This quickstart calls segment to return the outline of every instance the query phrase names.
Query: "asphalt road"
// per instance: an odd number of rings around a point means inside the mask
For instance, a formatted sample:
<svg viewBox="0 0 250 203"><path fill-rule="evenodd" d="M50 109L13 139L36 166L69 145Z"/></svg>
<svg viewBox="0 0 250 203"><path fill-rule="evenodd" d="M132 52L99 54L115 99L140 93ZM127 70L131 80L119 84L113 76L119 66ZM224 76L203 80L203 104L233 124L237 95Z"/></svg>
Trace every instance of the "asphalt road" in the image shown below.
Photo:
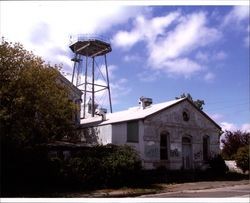
<svg viewBox="0 0 250 203"><path fill-rule="evenodd" d="M148 195L139 196L142 198L151 198L149 197L156 198L167 198L165 197L177 198L181 197L186 198L194 197L203 198L225 198L232 197L239 198L241 197L248 198L250 203L250 184L246 184L248 185L242 185L228 186L220 188L207 189L197 190L186 190L175 192L169 192L156 194Z"/></svg>

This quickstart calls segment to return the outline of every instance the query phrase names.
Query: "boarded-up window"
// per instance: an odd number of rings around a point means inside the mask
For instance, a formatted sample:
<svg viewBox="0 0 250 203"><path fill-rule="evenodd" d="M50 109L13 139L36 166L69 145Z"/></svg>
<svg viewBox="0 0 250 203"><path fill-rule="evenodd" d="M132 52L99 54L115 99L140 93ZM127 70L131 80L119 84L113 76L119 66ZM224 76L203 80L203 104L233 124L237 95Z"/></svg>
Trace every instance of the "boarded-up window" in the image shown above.
<svg viewBox="0 0 250 203"><path fill-rule="evenodd" d="M138 142L139 140L139 134L138 121L131 121L133 122L128 122L127 125L127 142Z"/></svg>

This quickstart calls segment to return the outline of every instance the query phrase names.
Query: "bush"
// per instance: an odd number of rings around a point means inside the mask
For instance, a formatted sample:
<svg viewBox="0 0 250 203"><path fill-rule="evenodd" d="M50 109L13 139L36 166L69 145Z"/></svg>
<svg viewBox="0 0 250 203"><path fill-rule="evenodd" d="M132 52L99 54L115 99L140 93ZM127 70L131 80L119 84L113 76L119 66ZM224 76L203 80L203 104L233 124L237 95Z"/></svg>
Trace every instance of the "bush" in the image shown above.
<svg viewBox="0 0 250 203"><path fill-rule="evenodd" d="M27 148L23 149L7 148L9 149L8 153L1 154L4 162L4 167L2 168L1 175L2 180L1 195L10 197L27 196L51 192L71 191L81 189L89 189L118 186L134 183L141 168L141 163L135 150L128 146L119 146L110 145L106 146L98 146L89 148L85 148L77 152L72 154L72 157L65 159L58 157L48 157L48 150L46 146L42 147Z"/></svg>
<svg viewBox="0 0 250 203"><path fill-rule="evenodd" d="M247 144L246 146L239 148L235 156L236 163L239 168L243 170L242 171L245 173L248 169L248 172L250 167L249 164L249 156L250 158L249 151L249 147Z"/></svg>
<svg viewBox="0 0 250 203"><path fill-rule="evenodd" d="M60 186L64 185L63 186L69 189L80 188L97 188L111 186L122 186L133 183L137 175L140 171L141 167L141 163L139 158L135 150L128 146L119 146L109 145L107 146L97 146L92 148L86 149L76 154L67 160L60 160L59 158L55 158L51 159L50 163L52 174L59 180ZM58 171L58 175L53 172Z"/></svg>
<svg viewBox="0 0 250 203"><path fill-rule="evenodd" d="M224 175L227 171L228 173L229 169L225 163L225 162L221 155L217 155L215 156L211 158L210 158L208 162L210 167L209 171L214 175L216 176L217 175Z"/></svg>
<svg viewBox="0 0 250 203"><path fill-rule="evenodd" d="M105 179L106 184L114 186L124 184L132 183L135 179L142 167L141 166L141 162L135 150L134 150L130 147L125 145L125 146L116 147L116 148L113 153L111 153L102 160L102 165L105 174L106 180Z"/></svg>
<svg viewBox="0 0 250 203"><path fill-rule="evenodd" d="M239 130L237 131L232 132L230 131L226 131L224 135L223 134L224 138L221 141L223 145L222 154L223 158L229 160L234 159L234 156L239 148L244 146L249 145L250 132L243 132Z"/></svg>

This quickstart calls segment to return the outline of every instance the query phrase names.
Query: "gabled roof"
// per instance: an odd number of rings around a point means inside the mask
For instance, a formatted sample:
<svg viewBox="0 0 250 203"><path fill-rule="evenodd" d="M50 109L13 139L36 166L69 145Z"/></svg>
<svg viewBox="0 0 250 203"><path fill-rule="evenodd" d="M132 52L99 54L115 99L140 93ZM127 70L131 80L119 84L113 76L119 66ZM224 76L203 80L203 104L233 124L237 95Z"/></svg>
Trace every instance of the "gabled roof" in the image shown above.
<svg viewBox="0 0 250 203"><path fill-rule="evenodd" d="M66 78L59 72L58 77L59 75L59 80L63 83L74 92L81 97L82 95L83 94L81 90L80 90L74 85Z"/></svg>
<svg viewBox="0 0 250 203"><path fill-rule="evenodd" d="M91 126L104 125L129 121L136 120L145 119L145 118L160 112L178 104L186 100L195 108L208 119L213 123L220 129L222 128L206 114L198 108L187 98L180 98L182 99L173 100L166 102L155 104L150 105L150 106L143 109L140 107L133 107L126 110L113 113L110 113L106 114L106 120L102 121L102 117L100 116L83 119L81 120L81 124L84 126Z"/></svg>

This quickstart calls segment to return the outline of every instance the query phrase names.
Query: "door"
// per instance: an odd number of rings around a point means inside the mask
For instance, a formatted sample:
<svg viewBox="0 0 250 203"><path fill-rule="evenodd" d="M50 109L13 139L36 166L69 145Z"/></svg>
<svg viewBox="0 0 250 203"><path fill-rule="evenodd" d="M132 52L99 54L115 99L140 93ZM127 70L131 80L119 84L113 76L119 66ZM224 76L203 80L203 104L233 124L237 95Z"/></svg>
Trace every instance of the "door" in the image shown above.
<svg viewBox="0 0 250 203"><path fill-rule="evenodd" d="M187 137L183 137L182 140L182 155L183 169L191 169L192 167L192 150L191 139Z"/></svg>

